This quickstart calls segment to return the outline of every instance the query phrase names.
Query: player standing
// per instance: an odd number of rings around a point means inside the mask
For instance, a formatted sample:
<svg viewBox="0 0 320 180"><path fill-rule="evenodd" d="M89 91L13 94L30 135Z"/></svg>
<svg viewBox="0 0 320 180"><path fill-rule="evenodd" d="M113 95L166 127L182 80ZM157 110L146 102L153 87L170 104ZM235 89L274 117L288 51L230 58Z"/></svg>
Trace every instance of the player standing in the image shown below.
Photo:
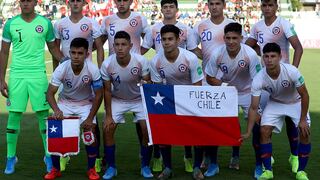
<svg viewBox="0 0 320 180"><path fill-rule="evenodd" d="M54 72L47 93L47 99L54 112L53 116L57 119L63 120L64 116L70 116L75 115L80 116L80 124L84 132L92 132L95 139L93 143L85 146L87 154L88 164L87 176L91 180L101 179L95 170L95 162L98 152L95 128L96 124L96 114L101 104L103 95L103 85L100 72L97 66L93 64L91 59L87 59L89 55L89 44L87 40L83 38L76 38L71 41L70 48L70 56L71 60L66 61L58 66ZM51 155L53 167L50 173L46 174L44 178L50 180L54 179L57 177L61 176L60 167L60 156ZM59 95L58 102L55 99L55 95L58 90L60 85L63 85L63 88Z"/></svg>
<svg viewBox="0 0 320 180"><path fill-rule="evenodd" d="M114 0L114 1L119 12L110 16L105 17L102 21L101 27L101 31L103 35L103 45L107 39L108 40L109 50L109 56L115 53L113 43L114 45L114 37L116 33L121 30L126 32L130 35L133 46L131 51L141 55L140 49L141 51L141 39L147 31L148 24L146 18L140 14L136 12L131 12L130 7L133 1L134 0Z"/></svg>
<svg viewBox="0 0 320 180"><path fill-rule="evenodd" d="M256 23L251 30L250 36L246 42L246 44L252 47L255 47L257 43L261 51L257 53L263 55L262 50L264 46L268 43L276 42L281 47L282 62L286 63L290 63L289 48L289 44L293 47L294 51L293 61L292 64L296 67L298 67L300 63L301 57L303 53L303 49L301 44L292 24L288 21L281 17L276 15L278 8L277 0L262 0L261 8L264 19ZM292 122L287 116L286 119L287 134L290 144L291 153L290 156L289 161L292 167L292 172L297 172L298 166L298 130Z"/></svg>
<svg viewBox="0 0 320 180"><path fill-rule="evenodd" d="M160 51L156 54L151 63L151 79L154 83L158 83L174 85L200 85L201 87L203 76L202 69L198 62L197 56L191 52L185 49L179 47L180 39L179 40L180 29L174 25L169 24L162 27L160 31L161 40L163 48L163 51ZM158 177L158 179L168 179L172 175L171 154L171 145L160 145L160 148L165 168L162 172ZM197 157L199 153L197 153L198 148L195 146L195 157ZM199 154L202 156L202 153Z"/></svg>
<svg viewBox="0 0 320 180"><path fill-rule="evenodd" d="M304 170L307 164L308 158L311 151L310 136L310 119L308 111L309 101L309 97L303 77L295 66L281 62L281 47L275 43L267 43L263 49L263 60L266 67L254 77L251 89L251 103L249 111L249 116L247 132L241 136L245 139L249 137L254 124L262 90L266 90L270 93L270 98L265 109L264 109L261 120L261 138L260 142L261 150L261 156L265 170L259 179L273 179L273 175L271 163L272 149L272 144L271 140L272 130L276 133L280 133L283 125L283 120L285 116L289 116L295 126L299 128L299 142L298 149L299 163L296 178L298 180L309 180Z"/></svg>
<svg viewBox="0 0 320 180"><path fill-rule="evenodd" d="M65 57L70 57L70 46L71 42L74 38L78 38L80 37L85 39L89 42L89 46L88 50L89 54L89 60L92 60L92 49L94 44L97 51L97 57L98 67L100 67L104 59L104 51L101 38L100 26L96 21L90 18L83 16L82 12L86 2L85 0L79 0L81 1L73 0L69 0L68 5L71 10L71 15L63 18L55 23L54 28L56 39L56 43L59 48L61 44L61 50ZM64 171L69 160L71 160L69 156L65 157L61 157L60 162L60 167L61 171ZM96 163L95 167L97 172L101 171L102 158L99 158L99 152L96 159ZM100 132L98 122L95 127L97 135L98 143L98 147L100 143ZM57 63L54 68L59 64Z"/></svg>
<svg viewBox="0 0 320 180"><path fill-rule="evenodd" d="M238 92L238 100L239 106L243 110L245 119L249 118L248 117L248 112L251 100L250 89L253 77L257 74L261 68L260 60L258 56L254 50L250 47L246 45L241 43L242 39L242 28L241 24L237 23L231 23L226 25L224 29L224 37L225 45L219 46L212 54L211 58L208 63L205 70L207 75L206 77L208 84L215 86L220 86L226 84L226 85L235 86ZM262 162L260 156L259 150L260 138L260 128L259 124L255 123L253 130L253 145L256 155L256 167L254 177L257 178L262 174ZM212 162L204 176L212 176L219 172L219 168L217 164L213 163L217 160L212 160L213 164ZM217 75L219 70L221 70L223 74L221 79L217 79ZM236 164L234 168L239 170L239 164ZM198 172L200 168L199 162L196 167ZM238 159L239 162L239 157L233 157Z"/></svg>
<svg viewBox="0 0 320 180"><path fill-rule="evenodd" d="M125 122L124 114L130 111L134 113L134 122L139 124L141 128L142 140L140 152L141 154L141 175L145 178L152 178L153 176L149 166L151 157L152 147L148 147L148 135L146 123L146 118L143 110L143 106L139 87L136 85L142 81L150 82L150 77L148 61L142 55L132 52L130 52L133 45L131 42L130 35L124 31L118 31L114 37L114 44L113 46L115 53L105 60L101 68L101 72L104 83L106 118L104 122L105 157L108 167L102 179L111 179L117 175L117 171L115 161L115 142L114 135L118 125Z"/></svg>
<svg viewBox="0 0 320 180"><path fill-rule="evenodd" d="M195 53L198 57L202 58L201 51L197 46L196 40L195 39L193 40L194 36L191 36L193 32L191 28L188 26L178 21L177 20L177 14L179 10L178 8L178 4L177 0L161 0L161 11L163 15L163 20L164 21L155 23L149 30L144 37L141 53L144 54L151 48L153 48L158 52L162 47L160 34L160 30L164 25L168 24L172 24L176 26L181 30L180 35L180 40L179 47L189 50Z"/></svg>
<svg viewBox="0 0 320 180"><path fill-rule="evenodd" d="M97 21L87 17L83 16L82 12L86 2L85 0L69 0L68 5L71 11L71 15L63 18L59 20L55 23L54 28L56 39L56 43L59 48L61 44L61 50L65 57L69 57L69 53L71 41L75 38L81 37L86 39L89 43L89 51L90 55L89 59L91 59L92 53L92 48L94 43L97 53L97 57L98 67L100 67L104 58L104 52L101 37L100 27Z"/></svg>

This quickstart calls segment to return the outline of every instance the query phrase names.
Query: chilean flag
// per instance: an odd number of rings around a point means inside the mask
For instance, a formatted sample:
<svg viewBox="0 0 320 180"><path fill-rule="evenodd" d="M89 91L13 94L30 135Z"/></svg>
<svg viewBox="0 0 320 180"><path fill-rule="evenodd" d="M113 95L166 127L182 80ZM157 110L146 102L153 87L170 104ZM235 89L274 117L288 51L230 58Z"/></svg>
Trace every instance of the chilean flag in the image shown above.
<svg viewBox="0 0 320 180"><path fill-rule="evenodd" d="M141 91L145 112L147 116L147 124L149 136L149 144L187 145L193 145L202 146L207 145L230 146L236 146L240 145L239 139L240 137L240 127L238 119L238 97L236 88L229 86L201 86L173 85L145 84L141 87Z"/></svg>
<svg viewBox="0 0 320 180"><path fill-rule="evenodd" d="M57 155L62 156L71 155L75 155L79 153L79 138L80 130L79 117L67 117L66 116L64 120L57 120L52 117L48 117L47 122L47 147L49 154Z"/></svg>

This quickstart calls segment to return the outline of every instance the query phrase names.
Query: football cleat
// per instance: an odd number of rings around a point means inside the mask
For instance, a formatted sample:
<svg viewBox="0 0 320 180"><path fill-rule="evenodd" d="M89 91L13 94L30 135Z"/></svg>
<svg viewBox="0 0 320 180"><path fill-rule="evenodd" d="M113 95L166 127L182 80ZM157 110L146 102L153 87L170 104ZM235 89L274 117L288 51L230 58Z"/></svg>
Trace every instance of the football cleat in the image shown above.
<svg viewBox="0 0 320 180"><path fill-rule="evenodd" d="M163 163L161 158L154 158L153 163L152 170L155 172L161 172L162 170Z"/></svg>
<svg viewBox="0 0 320 180"><path fill-rule="evenodd" d="M15 165L18 161L18 159L15 155L14 157L8 158L7 159L6 167L4 173L7 174L13 174L15 170Z"/></svg>
<svg viewBox="0 0 320 180"><path fill-rule="evenodd" d="M307 178L307 173L303 171L299 171L298 173L297 171L296 178L298 180L309 180L308 176Z"/></svg>
<svg viewBox="0 0 320 180"><path fill-rule="evenodd" d="M149 166L144 166L146 167L141 168L141 174L144 178L149 179L149 178L153 178L153 173L152 175L151 170Z"/></svg>
<svg viewBox="0 0 320 180"><path fill-rule="evenodd" d="M205 156L201 164L200 168L203 169L208 169L208 167L210 164L210 158L207 156Z"/></svg>
<svg viewBox="0 0 320 180"><path fill-rule="evenodd" d="M239 170L239 157L237 156L233 157L232 157L229 164L229 168L232 169Z"/></svg>
<svg viewBox="0 0 320 180"><path fill-rule="evenodd" d="M259 178L262 174L263 173L263 169L261 165L259 165L255 167L254 176L255 179L259 179Z"/></svg>
<svg viewBox="0 0 320 180"><path fill-rule="evenodd" d="M96 158L95 165L95 170L97 173L101 172L102 166L102 158Z"/></svg>
<svg viewBox="0 0 320 180"><path fill-rule="evenodd" d="M193 179L196 180L203 180L204 178L204 176L200 169L197 167L193 169Z"/></svg>
<svg viewBox="0 0 320 180"><path fill-rule="evenodd" d="M165 180L171 178L172 176L172 170L168 168L165 168L162 172L158 177L157 179L161 180Z"/></svg>
<svg viewBox="0 0 320 180"><path fill-rule="evenodd" d="M107 180L111 179L116 176L117 176L117 169L113 167L109 167L106 171L103 177L103 179Z"/></svg>
<svg viewBox="0 0 320 180"><path fill-rule="evenodd" d="M193 159L184 157L185 171L190 173L193 172L192 161L192 160Z"/></svg>
<svg viewBox="0 0 320 180"><path fill-rule="evenodd" d="M292 169L290 170L294 173L297 173L299 165L299 163L298 156L295 156L291 154L289 158L289 162L291 166Z"/></svg>
<svg viewBox="0 0 320 180"><path fill-rule="evenodd" d="M65 157L60 157L60 171L65 171L67 163L68 164L69 164L70 158L71 157L67 156Z"/></svg>
<svg viewBox="0 0 320 180"><path fill-rule="evenodd" d="M273 171L267 170L265 170L258 179L259 180L268 180L273 179Z"/></svg>
<svg viewBox="0 0 320 180"><path fill-rule="evenodd" d="M44 176L44 179L49 180L54 180L56 178L61 176L61 172L57 170L57 169L53 167L49 173Z"/></svg>
<svg viewBox="0 0 320 180"><path fill-rule="evenodd" d="M219 166L217 164L211 163L208 167L207 171L203 174L205 175L203 176L210 177L214 176L219 173Z"/></svg>
<svg viewBox="0 0 320 180"><path fill-rule="evenodd" d="M88 170L87 173L89 180L99 180L100 178L99 174L96 172L95 168L92 168Z"/></svg>

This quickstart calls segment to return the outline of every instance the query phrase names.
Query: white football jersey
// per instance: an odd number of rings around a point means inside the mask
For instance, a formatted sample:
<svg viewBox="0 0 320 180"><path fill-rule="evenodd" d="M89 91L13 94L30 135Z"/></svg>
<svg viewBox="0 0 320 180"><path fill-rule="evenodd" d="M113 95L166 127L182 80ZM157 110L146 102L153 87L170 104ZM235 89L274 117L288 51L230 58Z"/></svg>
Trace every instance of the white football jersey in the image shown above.
<svg viewBox="0 0 320 180"><path fill-rule="evenodd" d="M261 20L254 25L251 30L250 34L250 38L251 38L255 39L260 47L261 53L262 56L263 52L262 51L264 46L268 43L272 43L272 42L276 43L280 46L281 50L282 57L282 61L286 63L290 63L289 51L289 47L290 43L289 44L288 38L297 35L294 29L294 26L288 21L283 18L278 16L276 20L269 26L266 25L264 20Z"/></svg>
<svg viewBox="0 0 320 180"><path fill-rule="evenodd" d="M79 75L75 75L72 69L71 64L71 60L66 61L62 63L57 67L52 76L51 83L54 86L59 87L62 83L63 87L59 95L58 102L62 103L78 105L87 105L91 104L94 97L93 89L102 88L102 81L100 73L98 67L89 60L87 59L84 63L83 69Z"/></svg>
<svg viewBox="0 0 320 180"><path fill-rule="evenodd" d="M210 19L207 19L203 20L196 24L194 28L193 39L196 39L197 43L197 44L201 43L201 46L203 58L202 65L203 69L205 69L205 67L211 56L213 51L219 46L224 44L224 27L228 24L236 21L224 17L224 21L218 25L213 23ZM245 34L243 30L242 34L245 39L246 35Z"/></svg>
<svg viewBox="0 0 320 180"><path fill-rule="evenodd" d="M137 100L141 99L140 88L136 85L141 81L143 77L149 74L149 64L147 59L140 55L136 53L131 53L131 58L129 64L125 67L121 67L117 61L116 54L109 56L103 63L100 70L103 80L107 81L111 81L113 86L112 93L112 97L121 100L129 101L133 100Z"/></svg>
<svg viewBox="0 0 320 180"><path fill-rule="evenodd" d="M113 46L114 42L114 37L117 31L124 31L130 34L131 41L133 44L131 51L132 52L139 54L141 54L140 47L141 49L141 34L146 33L147 31L148 26L146 17L143 16L139 13L135 12L131 12L130 16L128 18L124 19L119 18L117 14L114 14L110 16L106 16L102 21L101 28L101 33L107 35L109 48L109 56L115 53Z"/></svg>
<svg viewBox="0 0 320 180"><path fill-rule="evenodd" d="M159 22L151 26L151 27L148 31L144 37L143 44L142 42L142 47L149 49L153 47L155 47L156 52L157 52L161 49L163 49L161 42L160 29L164 26L163 22ZM192 50L196 48L197 46L197 44L196 39L192 39L195 37L191 35L193 34L192 29L188 26L178 21L175 25L176 26L180 29L180 42L179 47L189 50Z"/></svg>
<svg viewBox="0 0 320 180"><path fill-rule="evenodd" d="M71 42L74 38L78 38L80 37L85 39L89 42L89 46L88 50L90 54L89 59L91 59L92 48L94 40L95 39L101 36L100 27L97 21L94 20L90 18L84 16L78 23L73 23L70 19L69 17L62 18L62 19L57 21L54 25L54 31L56 39L62 40L61 41L61 50L63 53L65 57L70 57L69 51Z"/></svg>
<svg viewBox="0 0 320 180"><path fill-rule="evenodd" d="M234 86L237 88L239 95L243 94L250 93L250 89L252 80L257 73L261 70L261 66L259 58L255 51L250 47L244 44L241 44L241 48L237 56L232 60L227 52L226 45L222 45L213 52L211 58L208 63L205 69L205 73L211 77L216 77L220 69L223 74L221 78L222 82L228 83L229 86Z"/></svg>
<svg viewBox="0 0 320 180"><path fill-rule="evenodd" d="M174 85L190 85L200 81L204 78L201 66L199 65L197 56L191 52L183 48L179 48L179 55L174 63L169 62L165 56L163 51L159 51L155 56L152 61L150 66L151 72L151 79L153 82Z"/></svg>
<svg viewBox="0 0 320 180"><path fill-rule="evenodd" d="M270 100L281 103L288 104L295 103L300 101L300 96L296 88L302 86L304 83L304 79L297 68L292 65L284 63L280 63L280 69L281 67L280 73L277 79L272 79L267 73L265 68L258 73L254 78L252 83L251 92L252 96L260 96L262 91L263 90L267 90L270 95Z"/></svg>

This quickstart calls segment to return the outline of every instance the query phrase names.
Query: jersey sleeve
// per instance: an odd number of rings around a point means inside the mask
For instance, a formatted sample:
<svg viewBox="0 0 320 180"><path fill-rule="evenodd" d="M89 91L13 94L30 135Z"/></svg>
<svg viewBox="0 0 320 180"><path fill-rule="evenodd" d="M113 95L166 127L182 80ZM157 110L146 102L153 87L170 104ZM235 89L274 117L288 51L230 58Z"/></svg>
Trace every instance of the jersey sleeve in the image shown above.
<svg viewBox="0 0 320 180"><path fill-rule="evenodd" d="M295 32L294 25L289 22L290 21L284 20L283 19L282 24L285 36L287 37L285 38L291 38L289 37L295 36L298 34Z"/></svg>
<svg viewBox="0 0 320 180"><path fill-rule="evenodd" d="M100 26L97 21L92 19L92 35L93 39L95 39L101 36Z"/></svg>
<svg viewBox="0 0 320 180"><path fill-rule="evenodd" d="M55 70L52 75L51 81L50 84L54 86L59 87L63 82L62 83L63 77L63 75L66 73L64 72L66 63L67 63L69 62L65 62L61 64L55 69Z"/></svg>
<svg viewBox="0 0 320 180"><path fill-rule="evenodd" d="M145 76L151 73L150 72L149 62L146 58L142 56L142 76Z"/></svg>
<svg viewBox="0 0 320 180"><path fill-rule="evenodd" d="M207 64L205 68L205 72L208 76L212 77L216 77L218 72L219 68L216 62L217 60L217 56L216 58L215 54L214 52Z"/></svg>
<svg viewBox="0 0 320 180"><path fill-rule="evenodd" d="M262 85L263 79L262 81L261 76L262 72L261 72L255 76L252 82L251 89L251 95L254 96L261 96L262 90L263 89Z"/></svg>
<svg viewBox="0 0 320 180"><path fill-rule="evenodd" d="M196 36L193 35L194 31L193 33L193 28L192 30L189 26L187 29L187 50L192 50L196 48L197 48L198 45Z"/></svg>
<svg viewBox="0 0 320 180"><path fill-rule="evenodd" d="M142 33L147 33L147 32L149 28L148 24L147 19L146 17L141 15L142 25L143 30Z"/></svg>
<svg viewBox="0 0 320 180"><path fill-rule="evenodd" d="M256 74L260 71L262 67L260 61L260 60L257 54L252 50L250 53L249 58L250 56L250 64L249 68L251 79L253 79Z"/></svg>
<svg viewBox="0 0 320 180"><path fill-rule="evenodd" d="M106 22L108 17L105 17L102 21L100 28L100 33L103 35L107 35L108 33L107 29L107 25Z"/></svg>
<svg viewBox="0 0 320 180"><path fill-rule="evenodd" d="M198 59L196 55L190 53L190 55L188 55L190 59L190 63L191 79L192 83L195 83L201 81L204 77L201 66L198 62Z"/></svg>
<svg viewBox="0 0 320 180"><path fill-rule="evenodd" d="M162 81L162 79L158 71L157 72L156 63L158 57L156 55L152 61L151 60L150 66L150 70L151 80L156 83L161 83Z"/></svg>
<svg viewBox="0 0 320 180"><path fill-rule="evenodd" d="M154 43L153 37L152 36L152 32L151 28L149 28L146 33L143 39L142 47L147 48L145 49L149 49L153 47Z"/></svg>
<svg viewBox="0 0 320 180"><path fill-rule="evenodd" d="M303 85L305 83L304 78L296 67L292 66L292 70L290 75L292 78L293 84L294 82L295 87L299 87Z"/></svg>
<svg viewBox="0 0 320 180"><path fill-rule="evenodd" d="M51 42L55 40L55 38L53 26L51 22L52 21L50 21L47 19L46 18L48 25L48 31L46 35L46 40L47 42Z"/></svg>
<svg viewBox="0 0 320 180"><path fill-rule="evenodd" d="M93 64L91 64L91 68L90 68L92 77L92 81L91 84L93 90L97 90L103 88L103 84L100 72L97 66Z"/></svg>
<svg viewBox="0 0 320 180"><path fill-rule="evenodd" d="M12 37L10 31L10 26L12 21L10 20L8 21L7 21L4 27L2 36L2 40L9 43L10 42L12 41Z"/></svg>
<svg viewBox="0 0 320 180"><path fill-rule="evenodd" d="M257 41L258 40L257 35L256 28L257 24L256 24L251 28L249 38L251 38Z"/></svg>
<svg viewBox="0 0 320 180"><path fill-rule="evenodd" d="M102 79L106 81L110 81L110 77L107 71L107 69L110 63L109 61L112 59L109 58L105 60L104 60L101 66L100 72L101 74Z"/></svg>
<svg viewBox="0 0 320 180"><path fill-rule="evenodd" d="M61 39L61 35L59 29L59 25L60 21L56 21L58 22L54 23L54 34L56 39Z"/></svg>

